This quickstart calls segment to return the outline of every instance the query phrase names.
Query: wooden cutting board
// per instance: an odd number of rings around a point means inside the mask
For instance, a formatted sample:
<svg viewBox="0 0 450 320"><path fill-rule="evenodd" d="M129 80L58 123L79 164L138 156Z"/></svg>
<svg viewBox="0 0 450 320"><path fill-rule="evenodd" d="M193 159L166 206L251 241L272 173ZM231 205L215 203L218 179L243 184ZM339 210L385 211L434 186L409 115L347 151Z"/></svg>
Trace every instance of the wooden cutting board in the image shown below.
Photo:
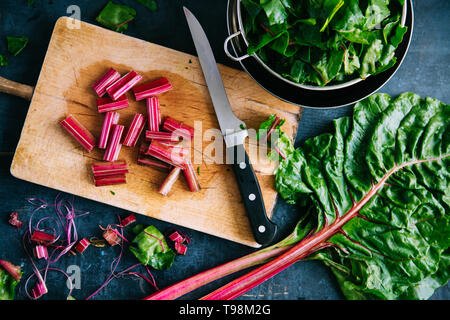
<svg viewBox="0 0 450 320"><path fill-rule="evenodd" d="M202 131L199 137L202 145L196 145L193 153L205 154L212 138L203 133L208 129L219 127L213 107L197 57L124 35L82 22L80 28L72 30L73 22L71 18L62 17L56 23L11 167L11 174L18 178L148 216L251 246L259 246L254 240L234 175L229 165L213 163L206 155L198 166L201 191L194 194L188 190L183 176L179 179L167 198L156 192L168 173L136 164L138 148L122 148L119 159L126 159L130 169L125 185L94 187L90 169L92 161L102 159L103 151L98 149L88 154L60 127L59 122L71 113L98 137L104 117L96 111L96 96L90 85L111 66L123 74L133 69L144 77L141 83L164 76L173 84L173 90L160 95L162 116L170 115L192 126L195 121L201 121ZM301 108L281 101L268 93L254 82L245 72L218 65L232 107L237 116L245 122L248 128L256 128L272 113L276 113L286 119L284 129L289 136L295 136L301 114ZM278 197L274 187L273 166L262 157L259 161L252 159L261 187L268 214L270 217ZM130 107L120 110L120 124L128 125L135 113L146 113L145 101L136 102L132 94L128 94ZM246 150L256 145L254 139L250 139Z"/></svg>

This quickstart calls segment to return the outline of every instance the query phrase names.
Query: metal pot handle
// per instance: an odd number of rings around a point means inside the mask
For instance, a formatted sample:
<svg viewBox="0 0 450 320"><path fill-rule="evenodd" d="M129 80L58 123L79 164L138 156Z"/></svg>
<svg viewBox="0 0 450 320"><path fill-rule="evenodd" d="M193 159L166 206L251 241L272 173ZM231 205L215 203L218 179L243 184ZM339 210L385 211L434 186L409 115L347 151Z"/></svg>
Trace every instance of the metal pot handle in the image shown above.
<svg viewBox="0 0 450 320"><path fill-rule="evenodd" d="M238 62L239 61L243 60L249 57L248 53L244 55L239 57L236 57L231 54L228 49L228 45L229 41L235 37L240 35L241 33L241 31L239 31L229 36L225 39L224 46L224 50L226 55L231 59Z"/></svg>

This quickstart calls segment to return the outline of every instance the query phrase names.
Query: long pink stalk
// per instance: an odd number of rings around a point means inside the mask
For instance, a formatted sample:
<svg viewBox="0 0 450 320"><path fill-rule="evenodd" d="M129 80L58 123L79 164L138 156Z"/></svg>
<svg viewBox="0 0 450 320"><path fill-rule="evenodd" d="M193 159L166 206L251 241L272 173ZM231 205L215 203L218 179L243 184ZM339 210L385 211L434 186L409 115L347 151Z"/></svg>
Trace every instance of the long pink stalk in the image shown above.
<svg viewBox="0 0 450 320"><path fill-rule="evenodd" d="M60 122L60 125L70 134L89 152L90 152L94 149L96 142L95 138L73 115L69 115L68 117Z"/></svg>
<svg viewBox="0 0 450 320"><path fill-rule="evenodd" d="M106 87L107 87L120 78L120 74L115 69L111 68L108 71L92 85L92 87L99 97L102 97L106 92Z"/></svg>
<svg viewBox="0 0 450 320"><path fill-rule="evenodd" d="M114 125L113 127L113 131L109 145L105 152L103 160L108 161L116 161L118 158L119 153L122 145L121 142L121 138L124 130L124 126L120 125Z"/></svg>
<svg viewBox="0 0 450 320"><path fill-rule="evenodd" d="M201 188L199 182L198 177L193 166L192 162L188 159L185 164L185 168L183 169L183 173L186 179L189 188L191 192L195 192L200 191Z"/></svg>
<svg viewBox="0 0 450 320"><path fill-rule="evenodd" d="M144 300L171 300L183 296L183 295L214 281L231 274L265 262L277 256L290 248L290 245L282 246L274 245L247 255L232 261L213 268L195 275L146 297Z"/></svg>
<svg viewBox="0 0 450 320"><path fill-rule="evenodd" d="M99 113L102 113L111 111L115 111L126 108L130 105L126 96L122 96L115 100L107 97L103 98L99 98L96 100L97 104L97 108Z"/></svg>
<svg viewBox="0 0 450 320"><path fill-rule="evenodd" d="M159 131L160 123L161 125L161 120L160 103L158 98L153 96L146 99L147 111L148 115L149 131Z"/></svg>
<svg viewBox="0 0 450 320"><path fill-rule="evenodd" d="M112 126L118 124L119 118L120 118L120 114L116 112L106 112L100 136L98 146L101 149L106 149L108 140Z"/></svg>
<svg viewBox="0 0 450 320"><path fill-rule="evenodd" d="M135 114L123 142L124 147L125 146L134 147L136 144L138 139L144 128L145 123L145 119L143 115L141 114Z"/></svg>
<svg viewBox="0 0 450 320"><path fill-rule="evenodd" d="M165 196L169 193L172 187L177 180L181 171L181 169L177 167L174 167L166 178L161 186L158 191L161 194Z"/></svg>
<svg viewBox="0 0 450 320"><path fill-rule="evenodd" d="M172 85L170 83L167 78L163 77L162 78L134 87L133 90L134 93L137 101L144 99L163 93L172 89Z"/></svg>
<svg viewBox="0 0 450 320"><path fill-rule="evenodd" d="M125 160L119 160L113 162L95 161L91 166L92 171L95 177L108 176L115 175L126 174L129 172L127 164Z"/></svg>
<svg viewBox="0 0 450 320"><path fill-rule="evenodd" d="M109 86L106 89L106 90L110 97L114 100L116 100L136 85L142 78L142 76L138 74L133 70L132 70L121 78L113 83Z"/></svg>
<svg viewBox="0 0 450 320"><path fill-rule="evenodd" d="M169 116L167 116L165 120L163 125L163 129L167 131L176 133L176 134L186 138L190 140L193 139L194 135L194 128L190 126L185 124L181 121L175 119Z"/></svg>

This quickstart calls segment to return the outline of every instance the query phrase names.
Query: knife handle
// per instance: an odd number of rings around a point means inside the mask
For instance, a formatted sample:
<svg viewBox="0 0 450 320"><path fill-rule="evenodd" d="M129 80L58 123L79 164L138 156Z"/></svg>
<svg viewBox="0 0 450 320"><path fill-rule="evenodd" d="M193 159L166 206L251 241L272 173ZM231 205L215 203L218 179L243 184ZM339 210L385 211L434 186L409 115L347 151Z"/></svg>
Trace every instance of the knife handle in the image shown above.
<svg viewBox="0 0 450 320"><path fill-rule="evenodd" d="M266 245L270 243L274 240L277 229L277 225L272 222L267 216L263 199L259 184L248 156L242 144L227 149L228 156L233 151L233 160L232 165L249 219L255 240L262 245Z"/></svg>

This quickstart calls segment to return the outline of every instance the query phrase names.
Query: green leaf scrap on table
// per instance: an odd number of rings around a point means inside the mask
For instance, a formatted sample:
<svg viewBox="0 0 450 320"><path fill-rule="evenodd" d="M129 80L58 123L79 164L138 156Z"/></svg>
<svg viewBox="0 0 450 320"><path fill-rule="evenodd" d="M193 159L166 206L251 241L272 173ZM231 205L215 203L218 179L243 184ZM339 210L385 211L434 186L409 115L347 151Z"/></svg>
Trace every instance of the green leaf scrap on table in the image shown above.
<svg viewBox="0 0 450 320"><path fill-rule="evenodd" d="M293 234L288 238L291 243L306 241L318 234L326 234L322 248L308 258L321 260L333 271L345 296L350 299L428 299L437 288L446 284L450 277L450 220L449 216L450 202L450 106L432 98L422 98L413 93L405 93L394 99L386 94L375 94L355 105L353 115L334 120L334 131L308 139L302 146L294 150L280 164L276 172L276 189L287 202L300 204L304 213Z"/></svg>
<svg viewBox="0 0 450 320"><path fill-rule="evenodd" d="M13 300L15 295L15 288L19 282L10 274L4 269L0 266L0 300ZM22 273L19 267L16 267L18 273L21 277Z"/></svg>
<svg viewBox="0 0 450 320"><path fill-rule="evenodd" d="M1 54L0 55L0 66L7 66L9 63L7 57Z"/></svg>
<svg viewBox="0 0 450 320"><path fill-rule="evenodd" d="M284 77L294 82L322 86L332 83L341 82L359 77L363 79L370 75L375 75L392 67L396 61L395 52L408 28L400 26L403 4L403 0L370 0L366 1L350 0L305 0L301 1L279 0L242 0L244 30L249 41L248 54L256 53L267 65Z"/></svg>
<svg viewBox="0 0 450 320"><path fill-rule="evenodd" d="M7 39L8 52L13 55L15 56L21 52L26 46L28 43L28 38L23 36L19 37L12 37L8 36Z"/></svg>
<svg viewBox="0 0 450 320"><path fill-rule="evenodd" d="M153 226L148 226L137 235L130 246L131 251L142 264L149 265L158 270L164 270L169 268L173 264L175 257L175 252L170 248L165 240L164 235L157 229Z"/></svg>
<svg viewBox="0 0 450 320"><path fill-rule="evenodd" d="M128 29L128 22L132 21L136 15L136 11L132 8L126 5L117 4L109 1L96 18L96 21L102 25L110 29L118 32L122 32Z"/></svg>
<svg viewBox="0 0 450 320"><path fill-rule="evenodd" d="M158 8L156 0L135 0L138 2L149 9L151 11L155 12Z"/></svg>

